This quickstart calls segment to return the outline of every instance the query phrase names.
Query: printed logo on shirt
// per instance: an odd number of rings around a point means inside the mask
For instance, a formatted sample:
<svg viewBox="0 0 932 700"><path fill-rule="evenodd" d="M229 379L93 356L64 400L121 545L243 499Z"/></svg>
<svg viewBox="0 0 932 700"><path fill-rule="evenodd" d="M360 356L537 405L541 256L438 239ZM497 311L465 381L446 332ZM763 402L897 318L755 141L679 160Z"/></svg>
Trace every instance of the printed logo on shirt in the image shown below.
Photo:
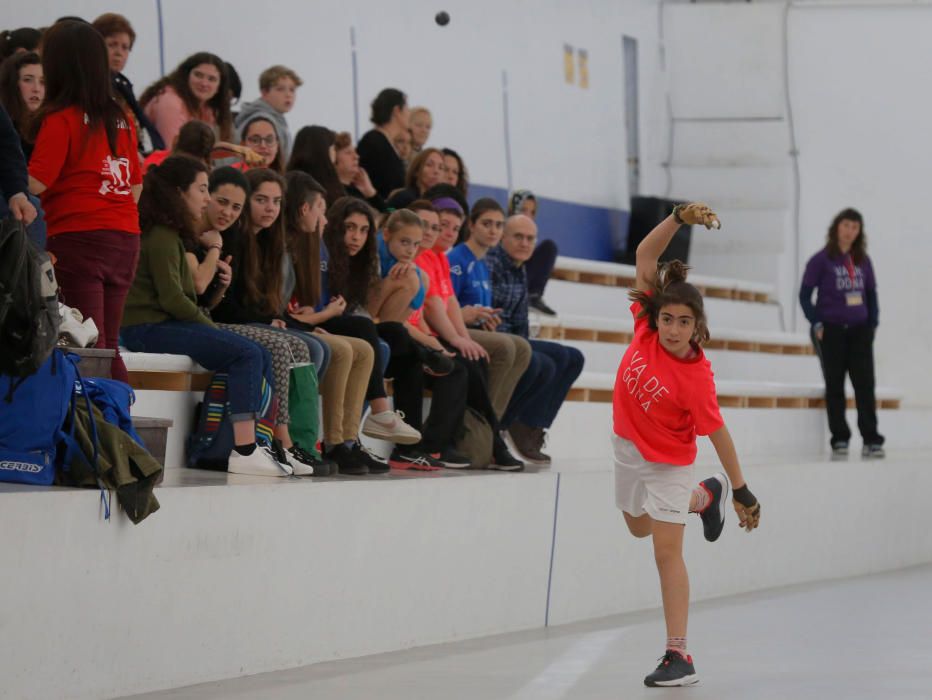
<svg viewBox="0 0 932 700"><path fill-rule="evenodd" d="M454 265L450 268L450 270L451 274L459 276L463 274L462 267L458 264Z"/></svg>
<svg viewBox="0 0 932 700"><path fill-rule="evenodd" d="M646 359L639 350L632 355L630 363L625 369L622 375L623 385L628 391L630 395L634 396L644 411L648 412L653 403L661 401L664 396L669 393L669 389L663 385L656 376L648 374Z"/></svg>
<svg viewBox="0 0 932 700"><path fill-rule="evenodd" d="M322 272L327 272L328 270L328 261L326 260L321 260L320 268Z"/></svg>
<svg viewBox="0 0 932 700"><path fill-rule="evenodd" d="M860 267L856 267L848 268L845 264L832 266L836 276L836 289L840 291L862 290L866 287L862 271ZM851 275L851 270L854 270L854 276Z"/></svg>
<svg viewBox="0 0 932 700"><path fill-rule="evenodd" d="M123 157L117 158L108 155L103 159L101 174L103 178L98 192L102 195L114 194L123 196L131 194L130 175L130 162L128 158Z"/></svg>

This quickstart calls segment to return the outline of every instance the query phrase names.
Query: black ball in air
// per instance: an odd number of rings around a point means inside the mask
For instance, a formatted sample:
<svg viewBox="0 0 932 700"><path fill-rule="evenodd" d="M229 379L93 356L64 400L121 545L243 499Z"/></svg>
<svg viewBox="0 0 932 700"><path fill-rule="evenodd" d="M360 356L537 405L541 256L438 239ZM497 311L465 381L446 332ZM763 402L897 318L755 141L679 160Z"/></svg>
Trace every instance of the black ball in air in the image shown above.
<svg viewBox="0 0 932 700"><path fill-rule="evenodd" d="M435 16L435 22L440 26L446 26L450 21L450 15L445 11L440 11Z"/></svg>

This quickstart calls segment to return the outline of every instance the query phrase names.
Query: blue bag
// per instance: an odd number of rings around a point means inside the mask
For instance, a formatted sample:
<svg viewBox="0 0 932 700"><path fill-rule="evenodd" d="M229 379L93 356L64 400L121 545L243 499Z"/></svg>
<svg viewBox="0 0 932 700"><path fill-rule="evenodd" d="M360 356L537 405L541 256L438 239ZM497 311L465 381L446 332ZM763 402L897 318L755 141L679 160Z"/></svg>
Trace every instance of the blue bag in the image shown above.
<svg viewBox="0 0 932 700"><path fill-rule="evenodd" d="M145 445L133 426L132 419L128 408L135 403L135 394L132 388L127 384L117 380L102 378L88 378L83 380L84 390L91 401L101 412L107 422L118 427L132 437L135 442L145 448Z"/></svg>

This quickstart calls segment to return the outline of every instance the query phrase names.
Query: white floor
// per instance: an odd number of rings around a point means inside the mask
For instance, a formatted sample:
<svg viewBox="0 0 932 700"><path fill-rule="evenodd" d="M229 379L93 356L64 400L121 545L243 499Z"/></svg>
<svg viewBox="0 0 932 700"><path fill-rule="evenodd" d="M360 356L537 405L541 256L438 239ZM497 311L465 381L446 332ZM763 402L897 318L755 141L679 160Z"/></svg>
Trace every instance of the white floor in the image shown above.
<svg viewBox="0 0 932 700"><path fill-rule="evenodd" d="M137 696L133 698L202 700L247 698L257 700L559 700L686 697L692 700L744 698L755 700L867 700L932 697L932 565L895 572L727 598L693 606L690 643L701 682L690 689L647 689L641 683L662 651L663 629L659 611L619 616L592 622L309 666L304 668Z"/></svg>

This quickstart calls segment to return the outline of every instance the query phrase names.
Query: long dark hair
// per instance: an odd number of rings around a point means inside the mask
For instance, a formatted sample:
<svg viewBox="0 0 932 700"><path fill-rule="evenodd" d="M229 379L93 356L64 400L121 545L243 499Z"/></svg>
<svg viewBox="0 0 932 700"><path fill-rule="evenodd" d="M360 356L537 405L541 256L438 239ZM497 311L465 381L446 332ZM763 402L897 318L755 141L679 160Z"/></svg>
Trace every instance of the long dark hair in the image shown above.
<svg viewBox="0 0 932 700"><path fill-rule="evenodd" d="M32 52L37 50L42 39L42 31L31 27L23 27L12 30L3 30L0 34L0 61L14 55L21 50Z"/></svg>
<svg viewBox="0 0 932 700"><path fill-rule="evenodd" d="M336 134L328 128L317 125L303 127L297 132L287 167L288 171L299 170L309 174L325 190L327 204L331 206L340 198L346 195L346 190L340 181L329 153L330 146L335 146Z"/></svg>
<svg viewBox="0 0 932 700"><path fill-rule="evenodd" d="M248 230L252 220L251 214L252 198L263 183L272 182L280 186L283 198L287 189L283 176L267 168L257 168L245 172L251 191L241 223L238 239L238 250L234 252L234 259L239 261L237 272L241 277L247 301L255 305L267 314L276 315L282 311L282 292L283 280L282 261L285 251L284 219L282 212L271 226L254 234Z"/></svg>
<svg viewBox="0 0 932 700"><path fill-rule="evenodd" d="M852 244L850 252L853 263L857 265L863 262L867 255L867 242L864 227L863 218L859 211L852 208L846 208L837 214L829 227L825 249L829 257L834 259L840 257L842 253L838 241L838 229L841 222L845 220L854 221L860 225L860 232Z"/></svg>
<svg viewBox="0 0 932 700"><path fill-rule="evenodd" d="M354 197L342 197L331 206L326 215L328 220L323 237L329 253L328 276L328 289L333 296L341 295L345 298L348 308L359 306L365 308L371 295L377 291L380 285L379 259L376 240L375 212L366 202ZM362 214L369 222L369 233L366 243L357 255L350 257L345 248L345 220L353 214Z"/></svg>
<svg viewBox="0 0 932 700"><path fill-rule="evenodd" d="M31 122L30 140L34 140L46 115L74 106L83 111L89 130L104 129L112 156L117 154L118 129L129 128L126 115L113 96L107 50L102 36L89 23L73 20L64 20L56 23L47 30L43 38L42 61L46 90L44 102Z"/></svg>
<svg viewBox="0 0 932 700"><path fill-rule="evenodd" d="M678 304L687 306L694 313L696 324L693 340L700 345L708 341L710 337L702 296L698 289L686 281L690 267L678 260L658 264L656 279L649 290L632 289L629 293L629 298L643 307L637 318L648 318L649 327L656 332L658 328L657 320L662 308L669 305Z"/></svg>
<svg viewBox="0 0 932 700"><path fill-rule="evenodd" d="M139 99L139 103L143 108L169 86L175 90L184 103L189 114L196 119L200 113L199 102L189 87L190 72L199 65L208 64L215 66L219 70L220 79L217 93L206 103L215 116L221 140L228 140L232 137L233 125L230 103L231 97L230 82L225 63L217 56L208 52L198 52L188 57L170 74L161 78L147 88Z"/></svg>
<svg viewBox="0 0 932 700"><path fill-rule="evenodd" d="M324 197L326 193L323 187L307 173L296 170L287 173L286 177L288 194L284 209L287 247L291 256L296 278L295 295L301 305L316 307L321 297L320 271L320 239L322 231L318 230L309 234L300 228L300 212L305 204L313 206L319 197Z"/></svg>
<svg viewBox="0 0 932 700"><path fill-rule="evenodd" d="M28 133L27 126L31 114L22 97L22 93L19 86L19 77L20 71L23 67L33 65L41 65L41 58L36 52L20 52L3 61L0 65L0 102L6 110L21 137L25 137Z"/></svg>
<svg viewBox="0 0 932 700"><path fill-rule="evenodd" d="M211 160L211 155L216 142L216 136L209 124L199 120L193 120L184 124L179 131L173 153L189 155L203 161L209 165Z"/></svg>
<svg viewBox="0 0 932 700"><path fill-rule="evenodd" d="M458 163L459 169L459 173L455 187L461 192L464 197L468 196L469 182L469 176L468 171L462 158L455 150L448 148L442 148L442 155L454 158Z"/></svg>
<svg viewBox="0 0 932 700"><path fill-rule="evenodd" d="M143 188L138 204L140 228L145 232L158 224L176 230L183 241L187 250L195 250L197 239L196 229L199 223L188 209L182 197L182 192L192 185L199 173L207 173L207 166L201 161L185 155L173 155L165 159L161 164L151 166L144 177Z"/></svg>

